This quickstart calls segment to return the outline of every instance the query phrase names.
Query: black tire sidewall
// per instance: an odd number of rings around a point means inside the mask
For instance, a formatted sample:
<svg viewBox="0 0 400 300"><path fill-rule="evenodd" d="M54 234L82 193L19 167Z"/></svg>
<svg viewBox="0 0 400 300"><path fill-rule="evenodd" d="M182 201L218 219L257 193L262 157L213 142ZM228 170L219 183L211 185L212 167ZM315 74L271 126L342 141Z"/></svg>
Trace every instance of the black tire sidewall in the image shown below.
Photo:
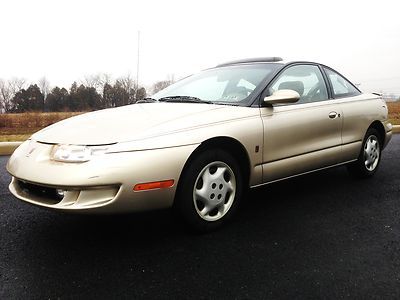
<svg viewBox="0 0 400 300"><path fill-rule="evenodd" d="M174 209L185 223L186 223L193 229L198 232L206 232L214 230L230 220L237 210L238 207L243 194L243 179L239 164L233 156L224 150L216 149L206 150L196 155L193 160L189 161L182 173L181 176L174 205ZM227 213L221 218L215 221L207 221L200 217L196 210L193 199L193 191L196 180L198 176L205 166L216 161L220 161L226 163L232 170L235 176L236 184L236 188L235 197L231 206Z"/></svg>
<svg viewBox="0 0 400 300"><path fill-rule="evenodd" d="M374 128L369 128L367 131L362 144L361 150L359 154L359 156L357 160L354 164L350 165L349 169L352 174L358 177L366 178L370 177L374 175L378 169L380 164L382 153L382 145L381 138L378 131ZM375 169L371 171L366 168L365 163L364 151L365 145L367 141L371 136L375 136L377 138L379 145L379 154L378 163Z"/></svg>

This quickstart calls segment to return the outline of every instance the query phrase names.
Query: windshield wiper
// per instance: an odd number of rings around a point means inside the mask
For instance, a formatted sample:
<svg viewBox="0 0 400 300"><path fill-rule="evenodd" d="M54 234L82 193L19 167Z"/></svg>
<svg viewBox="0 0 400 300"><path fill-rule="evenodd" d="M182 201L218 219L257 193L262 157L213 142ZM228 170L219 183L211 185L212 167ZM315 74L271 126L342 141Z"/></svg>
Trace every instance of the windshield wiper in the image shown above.
<svg viewBox="0 0 400 300"><path fill-rule="evenodd" d="M140 104L141 103L151 103L156 102L159 100L149 97L147 97L143 99L137 101L136 103Z"/></svg>
<svg viewBox="0 0 400 300"><path fill-rule="evenodd" d="M158 101L163 102L170 102L197 103L213 104L213 102L212 101L202 100L200 98L189 96L169 96L158 99Z"/></svg>

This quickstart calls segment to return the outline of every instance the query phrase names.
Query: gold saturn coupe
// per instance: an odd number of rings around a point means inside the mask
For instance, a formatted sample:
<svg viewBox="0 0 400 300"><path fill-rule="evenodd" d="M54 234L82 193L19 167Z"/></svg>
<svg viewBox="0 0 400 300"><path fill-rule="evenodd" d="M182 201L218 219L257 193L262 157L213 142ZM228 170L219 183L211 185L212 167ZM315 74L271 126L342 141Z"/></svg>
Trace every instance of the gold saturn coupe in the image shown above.
<svg viewBox="0 0 400 300"><path fill-rule="evenodd" d="M358 177L370 177L377 171L383 150L391 139L392 126L388 121L388 108L379 95L362 93L355 85L330 67L314 62L284 62L277 57L238 60L222 64L183 79L148 98L131 105L92 112L73 117L54 124L34 134L15 151L9 160L7 169L13 178L8 188L15 197L35 205L62 211L96 213L116 213L151 210L171 207L193 230L208 231L221 226L235 214L247 189L334 166L346 165L351 174Z"/></svg>

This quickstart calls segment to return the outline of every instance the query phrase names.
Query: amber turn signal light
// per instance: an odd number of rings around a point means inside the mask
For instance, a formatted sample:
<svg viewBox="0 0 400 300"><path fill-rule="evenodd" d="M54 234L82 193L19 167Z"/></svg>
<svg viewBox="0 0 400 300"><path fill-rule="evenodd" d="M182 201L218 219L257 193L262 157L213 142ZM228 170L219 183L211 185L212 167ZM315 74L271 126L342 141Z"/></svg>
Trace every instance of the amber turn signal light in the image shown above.
<svg viewBox="0 0 400 300"><path fill-rule="evenodd" d="M133 189L135 191L140 191L156 189L167 188L172 187L174 183L174 180L164 180L166 181L161 181L145 183L140 183L135 185Z"/></svg>

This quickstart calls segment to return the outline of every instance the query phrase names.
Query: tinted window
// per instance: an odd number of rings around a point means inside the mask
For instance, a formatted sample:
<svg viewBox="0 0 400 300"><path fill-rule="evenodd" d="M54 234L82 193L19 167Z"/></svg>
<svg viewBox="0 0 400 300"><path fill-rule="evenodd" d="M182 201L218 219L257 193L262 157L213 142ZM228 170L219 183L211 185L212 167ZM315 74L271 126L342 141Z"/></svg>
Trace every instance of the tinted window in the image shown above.
<svg viewBox="0 0 400 300"><path fill-rule="evenodd" d="M272 85L269 91L271 95L274 91L285 89L290 89L298 92L300 96L300 100L296 103L306 103L320 101L328 99L328 95L326 86L322 75L318 67L313 65L296 65L289 68L282 72L276 80Z"/></svg>
<svg viewBox="0 0 400 300"><path fill-rule="evenodd" d="M335 98L349 97L359 95L360 93L351 83L341 76L335 72L330 69L326 68L324 68L325 72L329 79L332 86L333 92Z"/></svg>

